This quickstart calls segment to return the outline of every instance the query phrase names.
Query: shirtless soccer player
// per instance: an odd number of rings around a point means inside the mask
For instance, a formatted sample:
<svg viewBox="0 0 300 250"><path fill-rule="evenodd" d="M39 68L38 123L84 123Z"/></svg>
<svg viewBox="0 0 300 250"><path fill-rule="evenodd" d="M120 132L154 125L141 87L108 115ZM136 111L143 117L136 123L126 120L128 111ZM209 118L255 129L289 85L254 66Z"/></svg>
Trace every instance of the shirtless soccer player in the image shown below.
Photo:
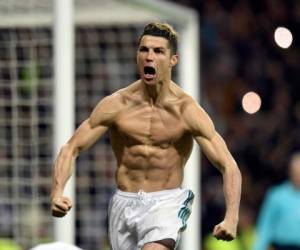
<svg viewBox="0 0 300 250"><path fill-rule="evenodd" d="M213 234L216 238L224 240L232 240L236 236L241 189L241 175L236 163L220 135L216 132L212 122L204 110L189 96L171 80L171 73L178 60L177 49L177 34L170 25L163 23L151 23L146 25L140 39L136 57L140 79L125 88L118 91L100 101L91 114L79 127L71 138L62 148L55 162L51 199L53 216L61 217L67 214L73 203L62 194L66 183L72 172L73 163L82 150L89 148L106 132L110 130L112 147L117 161L116 179L117 189L110 202L109 209L109 233L111 248L115 250L167 250L176 249L180 234L186 228L186 222L190 214L193 197L192 191L181 187L183 178L184 166L190 154L194 138L200 146L205 155L221 173L223 177L223 186L226 208L224 220L214 227Z"/></svg>

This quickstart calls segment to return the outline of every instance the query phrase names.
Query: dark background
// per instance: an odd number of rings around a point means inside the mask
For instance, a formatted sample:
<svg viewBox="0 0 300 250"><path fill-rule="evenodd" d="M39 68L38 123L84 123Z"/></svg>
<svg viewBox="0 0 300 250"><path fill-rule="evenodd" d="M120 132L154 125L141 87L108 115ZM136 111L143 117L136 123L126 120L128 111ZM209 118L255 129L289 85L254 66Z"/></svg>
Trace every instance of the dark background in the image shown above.
<svg viewBox="0 0 300 250"><path fill-rule="evenodd" d="M300 148L300 107L299 92L300 88L298 75L299 69L300 1L265 0L261 1L237 1L209 0L205 1L175 1L181 4L197 9L200 15L201 69L201 103L215 122L216 127L227 143L241 170L243 177L243 187L241 207L246 208L254 223L266 190L272 185L278 184L287 177L287 164L290 154ZM218 223L223 216L224 210L224 202L222 196L219 174L203 156L202 169L202 216L203 236L211 232L214 224ZM241 105L242 96L249 91L254 91L259 94L262 100L262 105L260 111L251 115L244 112ZM274 40L274 31L279 25L287 28L293 33L293 43L287 50L277 46Z"/></svg>

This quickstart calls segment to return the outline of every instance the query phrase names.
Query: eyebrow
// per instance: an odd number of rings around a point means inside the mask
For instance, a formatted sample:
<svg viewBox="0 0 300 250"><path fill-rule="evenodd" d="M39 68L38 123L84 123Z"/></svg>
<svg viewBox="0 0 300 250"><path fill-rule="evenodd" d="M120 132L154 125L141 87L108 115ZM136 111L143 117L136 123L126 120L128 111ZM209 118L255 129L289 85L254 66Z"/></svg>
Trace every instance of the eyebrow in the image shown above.
<svg viewBox="0 0 300 250"><path fill-rule="evenodd" d="M140 45L139 48L147 48L147 49L151 48L156 49L165 50L168 48L162 47L148 47L144 45Z"/></svg>

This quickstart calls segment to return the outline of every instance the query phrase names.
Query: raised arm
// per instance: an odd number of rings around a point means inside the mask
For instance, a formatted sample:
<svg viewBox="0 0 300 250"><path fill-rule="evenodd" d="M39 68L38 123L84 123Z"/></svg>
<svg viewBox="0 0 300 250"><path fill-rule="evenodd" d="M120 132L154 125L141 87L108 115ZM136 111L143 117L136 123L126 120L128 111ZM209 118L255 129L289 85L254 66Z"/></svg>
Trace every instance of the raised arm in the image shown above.
<svg viewBox="0 0 300 250"><path fill-rule="evenodd" d="M61 148L60 152L55 161L54 166L52 182L51 199L51 203L52 215L58 217L64 216L72 207L72 203L68 197L64 197L63 193L65 185L70 176L71 176L75 160L81 151L87 149L95 143L108 129L112 125L120 107L116 96L110 96L103 99L95 108L89 118L84 121L77 129L68 142Z"/></svg>
<svg viewBox="0 0 300 250"><path fill-rule="evenodd" d="M210 161L221 173L223 177L223 188L226 206L226 211L224 219L221 223L215 226L213 234L217 239L230 240L234 239L236 235L238 221L239 207L241 192L241 174L234 159L230 153L222 137L217 133L211 120L205 111L196 103L192 100L189 100L183 113L188 128L201 148L203 152Z"/></svg>

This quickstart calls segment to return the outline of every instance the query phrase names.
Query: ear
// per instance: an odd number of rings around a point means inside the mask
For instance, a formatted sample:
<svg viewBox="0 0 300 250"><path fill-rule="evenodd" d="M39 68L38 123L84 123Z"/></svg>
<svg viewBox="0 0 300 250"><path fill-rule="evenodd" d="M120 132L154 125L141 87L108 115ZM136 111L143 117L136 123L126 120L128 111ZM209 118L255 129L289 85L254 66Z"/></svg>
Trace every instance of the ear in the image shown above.
<svg viewBox="0 0 300 250"><path fill-rule="evenodd" d="M178 62L178 58L179 58L177 54L173 55L171 57L170 63L170 67L174 67Z"/></svg>

